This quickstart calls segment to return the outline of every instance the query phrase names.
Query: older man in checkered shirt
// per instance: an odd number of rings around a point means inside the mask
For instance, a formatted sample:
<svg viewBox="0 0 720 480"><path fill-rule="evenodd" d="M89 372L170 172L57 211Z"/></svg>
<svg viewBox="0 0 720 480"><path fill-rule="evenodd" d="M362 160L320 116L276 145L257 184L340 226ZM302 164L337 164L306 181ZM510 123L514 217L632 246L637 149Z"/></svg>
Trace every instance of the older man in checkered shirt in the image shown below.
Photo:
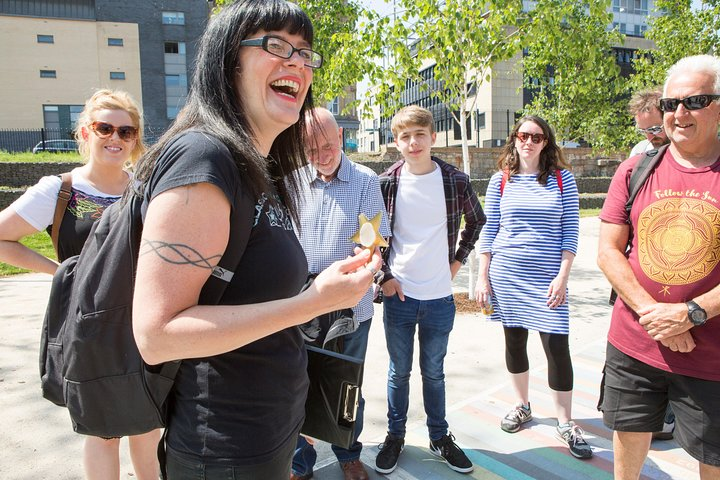
<svg viewBox="0 0 720 480"><path fill-rule="evenodd" d="M390 233L377 176L372 170L349 160L342 150L342 128L339 128L331 112L323 108L317 108L306 115L307 134L306 155L311 163L299 172L303 190L298 208L300 219L297 233L307 258L310 273L317 274L334 262L353 254L354 245L350 239L359 228L358 214L362 214L371 219L381 211L383 215L380 232L386 238ZM371 288L353 310L360 325L356 331L343 337L343 353L365 360L369 333L373 312L373 292ZM337 457L346 480L363 480L369 477L360 459L362 444L358 441L363 425L364 398L360 398L353 445L347 450L333 444L332 448ZM312 445L301 435L293 461L291 479L311 479L317 455Z"/></svg>

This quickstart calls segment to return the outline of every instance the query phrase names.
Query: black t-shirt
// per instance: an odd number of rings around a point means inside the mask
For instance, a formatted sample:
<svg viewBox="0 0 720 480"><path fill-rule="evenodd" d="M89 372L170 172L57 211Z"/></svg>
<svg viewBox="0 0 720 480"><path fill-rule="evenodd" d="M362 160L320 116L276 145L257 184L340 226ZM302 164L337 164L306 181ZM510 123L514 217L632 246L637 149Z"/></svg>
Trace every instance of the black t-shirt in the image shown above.
<svg viewBox="0 0 720 480"><path fill-rule="evenodd" d="M305 349L297 327L292 327L227 353L206 358L184 360L176 379L175 393L171 405L168 432L168 447L180 453L200 457L209 462L243 465L263 463L277 454L277 449L296 434L304 417L304 406L308 385ZM220 303L225 305L255 303L291 297L299 292L307 276L307 263L287 212L280 202L269 202L269 197L278 198L274 192L266 192L255 206L255 222L239 266ZM180 135L170 142L160 157L146 189L146 202L164 191L185 185L206 182L216 185L225 193L233 208L241 203L241 194L244 184L228 149L215 137L196 131L190 131Z"/></svg>

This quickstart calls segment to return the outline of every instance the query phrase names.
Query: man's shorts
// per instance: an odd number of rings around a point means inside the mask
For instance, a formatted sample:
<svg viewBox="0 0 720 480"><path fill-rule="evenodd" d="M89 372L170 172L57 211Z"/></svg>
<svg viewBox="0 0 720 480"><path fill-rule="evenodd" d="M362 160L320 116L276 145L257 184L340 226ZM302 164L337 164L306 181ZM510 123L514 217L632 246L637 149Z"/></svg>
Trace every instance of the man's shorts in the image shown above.
<svg viewBox="0 0 720 480"><path fill-rule="evenodd" d="M675 424L674 439L690 455L702 463L720 467L720 382L705 380L667 372L648 365L623 353L608 342L598 407L603 413L604 424L611 430L633 432L654 432L662 429L666 407L669 402L675 413Z"/></svg>

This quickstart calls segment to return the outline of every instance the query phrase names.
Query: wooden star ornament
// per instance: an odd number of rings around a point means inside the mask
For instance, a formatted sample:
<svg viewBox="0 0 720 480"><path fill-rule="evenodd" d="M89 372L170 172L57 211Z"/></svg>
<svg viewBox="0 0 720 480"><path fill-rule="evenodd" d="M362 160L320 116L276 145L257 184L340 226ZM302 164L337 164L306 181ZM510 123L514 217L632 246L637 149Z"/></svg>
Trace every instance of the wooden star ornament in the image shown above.
<svg viewBox="0 0 720 480"><path fill-rule="evenodd" d="M362 213L358 215L359 223L359 229L350 240L361 245L365 248L372 250L376 247L387 247L388 243L379 232L382 218L382 212L380 212L370 220Z"/></svg>

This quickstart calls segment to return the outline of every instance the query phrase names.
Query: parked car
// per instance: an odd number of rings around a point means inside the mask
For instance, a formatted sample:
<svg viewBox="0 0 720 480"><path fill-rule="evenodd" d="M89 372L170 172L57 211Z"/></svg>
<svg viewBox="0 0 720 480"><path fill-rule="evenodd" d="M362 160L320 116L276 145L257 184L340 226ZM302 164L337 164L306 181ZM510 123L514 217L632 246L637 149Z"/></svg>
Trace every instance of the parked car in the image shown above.
<svg viewBox="0 0 720 480"><path fill-rule="evenodd" d="M60 152L77 152L78 148L77 142L75 140L67 139L60 140L47 140L39 142L32 150L33 154L39 153L44 151L57 153Z"/></svg>

